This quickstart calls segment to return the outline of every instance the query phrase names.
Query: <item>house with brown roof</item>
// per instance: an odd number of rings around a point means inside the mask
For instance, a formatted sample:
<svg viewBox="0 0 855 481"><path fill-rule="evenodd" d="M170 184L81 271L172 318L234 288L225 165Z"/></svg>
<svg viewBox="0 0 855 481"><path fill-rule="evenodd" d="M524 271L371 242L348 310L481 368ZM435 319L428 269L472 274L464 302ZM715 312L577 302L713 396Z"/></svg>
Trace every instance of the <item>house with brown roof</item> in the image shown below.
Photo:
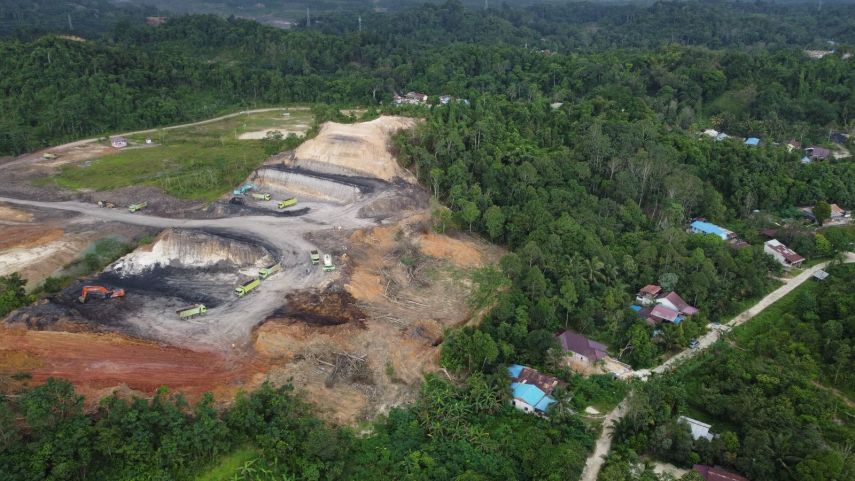
<svg viewBox="0 0 855 481"><path fill-rule="evenodd" d="M738 474L728 471L716 466L715 467L697 464L693 466L693 470L699 473L703 477L705 481L749 481L748 479Z"/></svg>
<svg viewBox="0 0 855 481"><path fill-rule="evenodd" d="M787 269L794 267L799 267L805 259L805 258L798 254L776 239L772 239L764 243L764 252L772 257Z"/></svg>
<svg viewBox="0 0 855 481"><path fill-rule="evenodd" d="M558 341L562 348L569 358L568 361L575 361L591 366L602 360L608 355L607 350L607 346L589 339L582 335L571 330L567 330L557 336Z"/></svg>
<svg viewBox="0 0 855 481"><path fill-rule="evenodd" d="M662 292L662 288L660 286L652 284L648 284L640 289L636 296L636 300L640 305L645 306L655 304L658 297Z"/></svg>

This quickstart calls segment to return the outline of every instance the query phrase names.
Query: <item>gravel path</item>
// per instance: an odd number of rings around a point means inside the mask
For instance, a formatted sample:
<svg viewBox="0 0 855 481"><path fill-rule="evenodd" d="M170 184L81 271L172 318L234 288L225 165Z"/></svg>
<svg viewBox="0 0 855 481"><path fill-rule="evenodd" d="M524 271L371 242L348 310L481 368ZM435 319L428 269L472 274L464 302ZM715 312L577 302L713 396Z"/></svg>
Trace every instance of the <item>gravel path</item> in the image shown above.
<svg viewBox="0 0 855 481"><path fill-rule="evenodd" d="M606 415L601 434L596 443L594 452L588 457L580 481L596 481L603 464L611 446L613 424L627 413L629 395L617 407ZM791 279L787 279L784 285L770 293L754 305L744 311L727 323L722 325L724 329L728 330L743 324L757 315L769 306L784 297L810 278L817 271L825 268L829 262L823 262L804 271ZM698 339L700 346L695 349L687 349L670 358L655 368L638 370L633 372L633 377L646 381L652 373L661 374L670 370L712 345L719 337L720 329L714 329ZM855 263L855 254L847 253L844 263Z"/></svg>

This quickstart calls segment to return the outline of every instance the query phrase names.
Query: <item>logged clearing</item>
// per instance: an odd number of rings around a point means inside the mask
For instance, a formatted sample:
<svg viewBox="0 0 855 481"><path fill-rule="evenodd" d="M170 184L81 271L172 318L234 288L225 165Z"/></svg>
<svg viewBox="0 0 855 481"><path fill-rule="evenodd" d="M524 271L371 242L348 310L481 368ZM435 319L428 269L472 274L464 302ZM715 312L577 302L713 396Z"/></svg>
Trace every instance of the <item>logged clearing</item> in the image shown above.
<svg viewBox="0 0 855 481"><path fill-rule="evenodd" d="M423 253L432 257L447 259L458 267L482 267L483 263L482 254L473 243L463 241L446 236L442 236L431 233L421 236L418 240L418 246Z"/></svg>
<svg viewBox="0 0 855 481"><path fill-rule="evenodd" d="M324 123L316 137L302 144L295 152L291 165L297 167L313 168L327 173L373 177L388 181L398 178L413 181L412 175L400 167L390 153L388 144L390 136L398 131L415 127L418 121L412 118L389 116L382 116L372 121L354 124Z"/></svg>

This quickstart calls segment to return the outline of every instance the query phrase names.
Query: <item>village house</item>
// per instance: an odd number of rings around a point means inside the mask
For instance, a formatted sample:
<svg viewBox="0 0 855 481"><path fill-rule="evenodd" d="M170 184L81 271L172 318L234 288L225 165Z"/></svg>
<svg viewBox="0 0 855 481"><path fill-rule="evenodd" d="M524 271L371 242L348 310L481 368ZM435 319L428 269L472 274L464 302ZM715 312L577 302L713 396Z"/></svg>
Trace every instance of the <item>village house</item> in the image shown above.
<svg viewBox="0 0 855 481"><path fill-rule="evenodd" d="M710 433L711 425L685 416L679 416L678 422L687 424L690 427L693 440L706 439L711 441L715 438L714 434Z"/></svg>
<svg viewBox="0 0 855 481"><path fill-rule="evenodd" d="M707 129L702 132L703 136L704 135L713 139L714 139L721 133L714 129Z"/></svg>
<svg viewBox="0 0 855 481"><path fill-rule="evenodd" d="M590 367L602 360L608 355L607 350L607 346L591 340L580 334L570 330L567 330L557 336L559 343L566 354L568 358L568 364L577 362Z"/></svg>
<svg viewBox="0 0 855 481"><path fill-rule="evenodd" d="M697 314L698 309L690 305L674 291L665 292L660 286L651 284L641 288L636 296L636 305L630 306L641 318L646 320L649 325L654 326L666 322L678 325L687 317Z"/></svg>
<svg viewBox="0 0 855 481"><path fill-rule="evenodd" d="M805 259L776 239L772 239L764 243L764 252L774 258L787 269L794 267L799 267Z"/></svg>
<svg viewBox="0 0 855 481"><path fill-rule="evenodd" d="M827 160L831 155L831 151L827 148L816 146L810 146L804 149L805 157L811 161L820 160ZM804 161L804 157L802 160Z"/></svg>
<svg viewBox="0 0 855 481"><path fill-rule="evenodd" d="M127 147L128 143L127 139L121 136L111 137L111 146L115 148L122 148Z"/></svg>
<svg viewBox="0 0 855 481"><path fill-rule="evenodd" d="M710 234L715 235L725 241L735 238L736 234L729 230L708 222L700 220L696 220L691 223L689 230L690 232L698 234Z"/></svg>
<svg viewBox="0 0 855 481"><path fill-rule="evenodd" d="M393 102L397 105L419 105L427 103L428 95L426 94L415 92L409 92L402 97L396 94L393 98Z"/></svg>
<svg viewBox="0 0 855 481"><path fill-rule="evenodd" d="M801 143L795 139L791 139L786 142L786 147L788 152L792 152L795 150L801 150Z"/></svg>
<svg viewBox="0 0 855 481"><path fill-rule="evenodd" d="M649 284L640 289L636 297L636 301L639 305L646 306L655 304L658 297L662 292L662 288L657 285Z"/></svg>
<svg viewBox="0 0 855 481"><path fill-rule="evenodd" d="M716 466L715 467L697 464L693 466L693 470L699 473L705 481L749 481L748 479L738 474L728 471Z"/></svg>
<svg viewBox="0 0 855 481"><path fill-rule="evenodd" d="M849 139L849 135L845 133L841 132L831 132L829 136L829 140L834 143L840 145L847 143Z"/></svg>
<svg viewBox="0 0 855 481"><path fill-rule="evenodd" d="M831 212L830 213L829 222L834 223L839 223L844 222L851 218L851 212L842 208L837 204L835 203L830 205ZM815 217L813 213L813 207L801 207L800 209L805 216L815 221Z"/></svg>
<svg viewBox="0 0 855 481"><path fill-rule="evenodd" d="M550 406L557 402L551 395L560 382L557 378L543 374L535 370L525 366L515 364L508 367L508 372L512 379L511 388L514 407L522 411L545 416Z"/></svg>

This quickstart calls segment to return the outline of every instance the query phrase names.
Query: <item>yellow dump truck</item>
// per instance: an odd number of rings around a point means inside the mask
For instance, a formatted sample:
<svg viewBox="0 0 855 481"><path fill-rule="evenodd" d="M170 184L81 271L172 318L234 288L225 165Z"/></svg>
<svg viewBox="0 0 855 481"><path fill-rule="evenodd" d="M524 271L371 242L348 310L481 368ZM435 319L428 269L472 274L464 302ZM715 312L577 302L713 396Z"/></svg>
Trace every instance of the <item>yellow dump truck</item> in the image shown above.
<svg viewBox="0 0 855 481"><path fill-rule="evenodd" d="M263 280L281 271L281 264L277 263L269 267L263 268L259 270L259 278Z"/></svg>
<svg viewBox="0 0 855 481"><path fill-rule="evenodd" d="M261 281L258 279L254 279L247 282L235 288L235 292L238 297L243 297L254 290L261 285Z"/></svg>
<svg viewBox="0 0 855 481"><path fill-rule="evenodd" d="M147 207L147 202L140 202L142 203L138 203L132 204L128 207L129 211L129 212L134 213Z"/></svg>
<svg viewBox="0 0 855 481"><path fill-rule="evenodd" d="M196 316L205 314L208 310L204 304L196 304L196 305L185 307L176 311L180 319L188 319Z"/></svg>
<svg viewBox="0 0 855 481"><path fill-rule="evenodd" d="M251 194L254 199L259 200L267 201L271 200L271 194L267 193L253 193Z"/></svg>
<svg viewBox="0 0 855 481"><path fill-rule="evenodd" d="M283 209L297 204L297 199L294 197L288 199L280 201L278 204L278 209Z"/></svg>

